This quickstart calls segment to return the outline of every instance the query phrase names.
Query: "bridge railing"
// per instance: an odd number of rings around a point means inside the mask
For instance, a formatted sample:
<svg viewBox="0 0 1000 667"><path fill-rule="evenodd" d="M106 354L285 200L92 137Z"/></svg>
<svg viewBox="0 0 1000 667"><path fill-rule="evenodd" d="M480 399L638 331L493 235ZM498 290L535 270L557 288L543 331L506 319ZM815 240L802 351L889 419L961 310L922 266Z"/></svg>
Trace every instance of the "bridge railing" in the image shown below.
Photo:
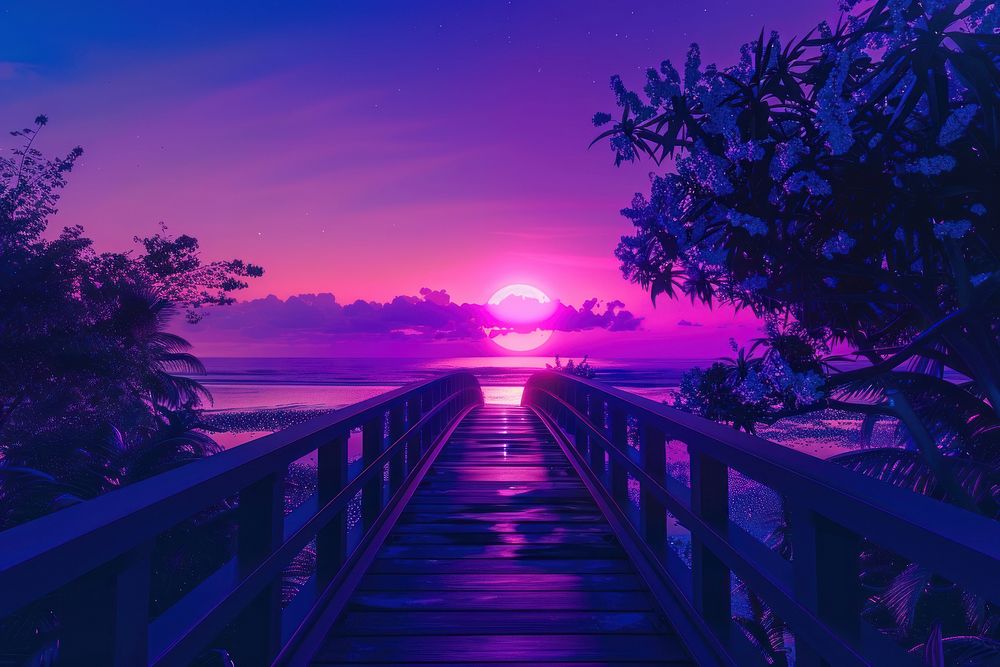
<svg viewBox="0 0 1000 667"><path fill-rule="evenodd" d="M357 552L376 527L393 498L427 462L425 455L483 397L477 380L469 373L455 373L410 385L264 437L0 533L0 620L23 611L26 606L39 605L59 623L57 665L187 665L208 647L224 646L240 665L262 665L291 652L295 641L316 615ZM151 556L158 538L207 507L236 498L234 556L153 620L150 616ZM316 493L286 515L283 485L289 465L312 452L316 457ZM282 572L291 560L315 540L315 571L284 610L281 596ZM362 430L360 459L349 462L348 443L352 432ZM348 513L359 509L360 518L349 532Z"/></svg>
<svg viewBox="0 0 1000 667"><path fill-rule="evenodd" d="M628 529L682 603L682 614L709 636L721 663L749 664L747 654L760 658L733 621L733 575L762 600L792 631L797 665L907 664L914 659L862 620L862 608L867 595L860 580L859 555L863 545L876 545L988 600L1000 602L1000 526L990 519L855 473L845 468L606 385L558 372L540 372L530 377L521 400L564 434L571 456L624 518ZM738 474L779 494L787 524L791 556L774 551L731 517L731 485ZM670 517L690 534L690 560L671 547L668 526ZM668 459L683 466L686 456L688 485L679 474L668 474Z"/></svg>

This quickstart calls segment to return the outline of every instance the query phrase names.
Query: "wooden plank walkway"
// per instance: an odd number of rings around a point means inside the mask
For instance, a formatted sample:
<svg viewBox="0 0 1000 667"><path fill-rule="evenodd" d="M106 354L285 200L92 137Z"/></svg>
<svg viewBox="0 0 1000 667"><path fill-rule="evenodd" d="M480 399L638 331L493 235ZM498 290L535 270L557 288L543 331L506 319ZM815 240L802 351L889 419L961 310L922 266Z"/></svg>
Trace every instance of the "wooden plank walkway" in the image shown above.
<svg viewBox="0 0 1000 667"><path fill-rule="evenodd" d="M423 481L313 661L317 665L434 663L452 665L495 663L543 665L691 664L681 643L659 611L595 503L558 446L538 418L528 408L488 405L476 409L460 424Z"/></svg>

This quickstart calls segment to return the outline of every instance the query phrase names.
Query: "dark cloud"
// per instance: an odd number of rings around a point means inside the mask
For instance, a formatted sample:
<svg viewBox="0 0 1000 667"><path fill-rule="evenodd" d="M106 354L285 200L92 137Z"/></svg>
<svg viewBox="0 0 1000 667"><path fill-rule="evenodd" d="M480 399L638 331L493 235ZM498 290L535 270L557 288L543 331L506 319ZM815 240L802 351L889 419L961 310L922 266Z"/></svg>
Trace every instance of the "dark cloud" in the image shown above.
<svg viewBox="0 0 1000 667"><path fill-rule="evenodd" d="M197 326L207 332L230 332L254 339L319 337L360 334L377 334L403 338L413 336L425 339L476 340L505 331L528 332L538 329L565 331L605 330L610 331L631 331L639 328L643 319L624 309L624 303L616 300L602 304L596 299L588 300L578 308L556 301L551 315L541 322L514 324L500 321L485 304L459 304L452 301L446 290L420 289L420 296L398 296L385 303L359 300L341 305L332 294L302 294L282 300L274 296L235 304L229 307L216 309Z"/></svg>
<svg viewBox="0 0 1000 667"><path fill-rule="evenodd" d="M688 327L699 327L704 326L700 323L691 321L684 319L682 319L677 322L677 326Z"/></svg>
<svg viewBox="0 0 1000 667"><path fill-rule="evenodd" d="M596 299L591 299L584 302L581 308L575 309L556 301L556 312L543 324L535 328L550 329L561 331L578 331L592 329L605 329L611 331L629 331L638 329L643 318L634 316L631 312L624 309L624 303L616 300L606 303L602 311L599 307L600 302Z"/></svg>

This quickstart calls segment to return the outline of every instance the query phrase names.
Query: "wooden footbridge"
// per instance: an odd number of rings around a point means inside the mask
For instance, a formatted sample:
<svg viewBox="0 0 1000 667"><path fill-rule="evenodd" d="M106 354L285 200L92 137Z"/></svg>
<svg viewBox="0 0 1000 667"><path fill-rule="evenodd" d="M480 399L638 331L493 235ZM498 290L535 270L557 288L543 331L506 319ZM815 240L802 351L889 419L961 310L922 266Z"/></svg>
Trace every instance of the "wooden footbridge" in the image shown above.
<svg viewBox="0 0 1000 667"><path fill-rule="evenodd" d="M768 663L743 626L733 621L735 582L756 594L788 627L795 665L899 665L923 663L863 623L858 557L862 544L872 542L990 599L1000 602L1000 534L994 521L862 477L845 469L592 381L544 371L528 380L521 407L485 405L475 377L460 372L400 389L0 533L0 616L9 621L43 610L58 626L52 664L61 665L208 665L224 648L236 665L541 664L597 665L654 664L754 665ZM211 505L231 505L235 535L231 558L163 611L152 598L155 552L163 537ZM730 517L730 480L734 474L753 479L783 498L792 554L774 552ZM287 507L284 487L288 467L307 456L316 468L316 493L295 508ZM315 554L309 571L288 594L288 564L303 554ZM680 454L687 463L686 480L669 476L666 463Z"/></svg>

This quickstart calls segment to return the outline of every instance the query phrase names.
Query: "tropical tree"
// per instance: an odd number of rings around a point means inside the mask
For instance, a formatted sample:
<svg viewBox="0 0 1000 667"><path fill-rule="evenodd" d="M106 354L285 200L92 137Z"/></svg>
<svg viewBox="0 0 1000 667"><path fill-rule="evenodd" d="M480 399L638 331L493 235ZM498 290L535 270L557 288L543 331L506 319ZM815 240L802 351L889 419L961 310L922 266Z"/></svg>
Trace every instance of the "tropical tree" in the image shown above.
<svg viewBox="0 0 1000 667"><path fill-rule="evenodd" d="M668 61L648 71L642 97L617 77L610 81L620 113L594 115L595 126L611 125L594 141L609 140L616 166L646 158L667 169L652 176L649 195L637 194L622 212L635 226L616 248L624 276L652 294L749 309L767 322L767 336L731 358L685 376L677 400L678 406L751 432L759 424L832 407L864 415L863 430L869 433L876 419L896 420L901 441L909 450L868 450L839 461L857 471L994 516L1000 503L1000 205L996 186L1000 172L1000 9L992 0L878 0L845 3L847 13L835 27L824 23L806 37L783 46L777 34L764 35L741 47L739 60L730 67L703 66L696 44L689 50L682 74ZM946 605L926 603L941 587L908 563L895 562L872 589L872 607L887 610L895 633L929 654L996 656L996 625L991 614L965 614L964 628L935 626L932 618L907 623L906 610L919 608L943 615ZM868 544L873 573L878 549Z"/></svg>
<svg viewBox="0 0 1000 667"><path fill-rule="evenodd" d="M211 396L201 384L184 375L205 371L185 340L167 330L170 319L182 308L191 322L199 320L205 307L232 302L232 292L247 287L247 279L261 275L261 268L241 261L203 262L193 236L171 237L164 228L149 238L136 238L138 251L97 253L80 227L67 227L57 234L46 233L68 176L83 153L78 147L62 158L46 159L33 144L48 119L39 115L33 127L12 133L23 142L8 156L0 156L0 498L0 530L165 471L219 451L218 445L201 430L199 407ZM164 609L230 556L232 544L231 505L224 503L207 509L160 537L153 555L152 612ZM6 653L31 662L49 664L58 634L58 610L52 601L44 600L0 623L0 645Z"/></svg>
<svg viewBox="0 0 1000 667"><path fill-rule="evenodd" d="M96 253L80 227L68 227L52 239L45 235L69 173L83 153L78 147L62 158L46 159L33 144L47 119L40 115L34 127L12 133L24 142L7 157L0 158L0 346L4 352L0 370L0 492L21 500L4 504L5 515L0 527L74 498L86 498L214 450L211 440L193 431L197 409L209 395L202 385L180 374L204 371L184 340L166 329L177 308L185 308L194 320L203 306L230 302L232 291L246 286L245 279L262 274L260 268L237 260L202 263L196 239L186 236L174 238L163 232L137 241L144 252ZM37 489L46 475L63 491L45 502L29 503L26 488Z"/></svg>
<svg viewBox="0 0 1000 667"><path fill-rule="evenodd" d="M599 138L609 138L618 165L645 156L673 168L653 177L650 196L637 195L623 213L636 228L616 249L625 277L658 294L751 309L772 324L760 360L743 372L739 365L689 380L685 389L690 406L747 429L752 423L832 406L900 421L906 441L919 450L932 471L946 478L941 455L962 455L994 465L1000 463L1000 347L998 343L1000 206L994 185L1000 175L999 35L993 33L998 11L991 2L881 0L846 17L835 29L823 23L810 36L782 47L775 34L742 47L739 63L728 68L702 67L697 46L690 48L682 77L668 61L647 73L645 102L616 76L611 81L622 114ZM797 362L787 356L787 323L793 324ZM850 352L831 359L827 350L843 346ZM610 123L611 114L596 114L595 124ZM952 484L956 502L964 494Z"/></svg>

